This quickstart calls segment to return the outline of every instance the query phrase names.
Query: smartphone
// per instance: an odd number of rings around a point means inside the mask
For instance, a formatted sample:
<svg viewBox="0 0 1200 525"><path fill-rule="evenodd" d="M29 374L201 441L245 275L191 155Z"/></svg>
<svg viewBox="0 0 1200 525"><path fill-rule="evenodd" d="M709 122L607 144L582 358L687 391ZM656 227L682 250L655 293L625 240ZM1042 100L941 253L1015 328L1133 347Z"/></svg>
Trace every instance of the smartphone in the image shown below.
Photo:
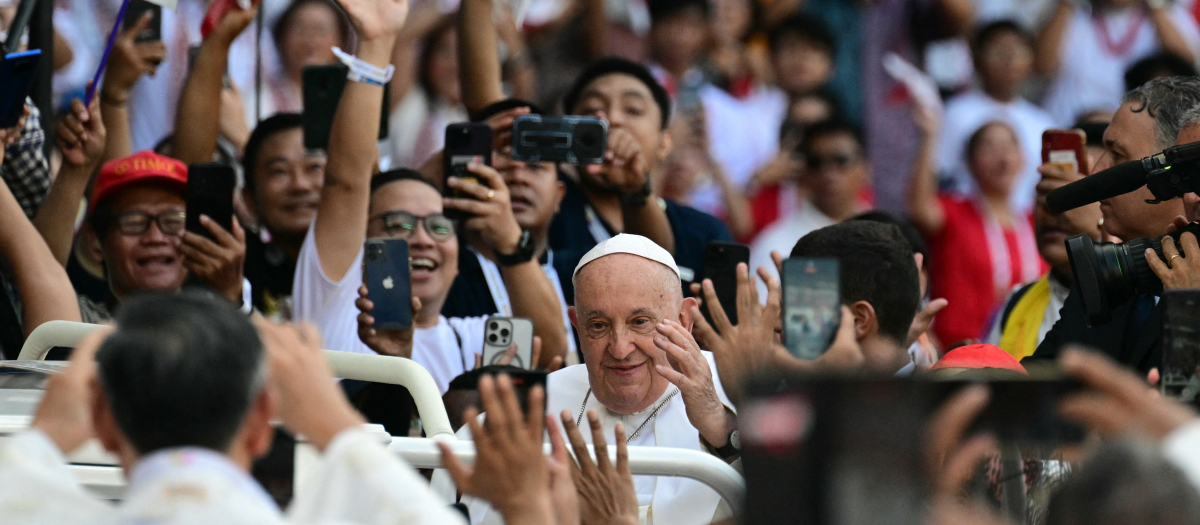
<svg viewBox="0 0 1200 525"><path fill-rule="evenodd" d="M390 238L371 238L364 243L363 271L363 282L368 290L368 297L374 305L372 313L375 330L388 330L410 328L412 323L411 269L409 259L409 246L406 240Z"/></svg>
<svg viewBox="0 0 1200 525"><path fill-rule="evenodd" d="M749 246L738 243L718 241L710 241L706 247L702 262L701 279L711 279L718 301L732 325L737 325L738 321L737 312L737 281L736 268L739 263L749 264L750 252ZM706 303L701 310L706 321L716 329L709 307Z"/></svg>
<svg viewBox="0 0 1200 525"><path fill-rule="evenodd" d="M28 51L7 54L0 63L0 79L5 79L0 84L0 129L15 127L23 115L26 100L32 88L34 77L41 55L41 49L36 49Z"/></svg>
<svg viewBox="0 0 1200 525"><path fill-rule="evenodd" d="M1042 136L1042 163L1058 166L1067 171L1085 174L1089 173L1088 159L1085 148L1087 137L1084 131L1079 129L1062 130L1050 129L1044 132Z"/></svg>
<svg viewBox="0 0 1200 525"><path fill-rule="evenodd" d="M215 238L200 222L200 215L206 215L227 231L232 231L232 220L235 212L233 200L236 183L236 174L231 166L218 163L189 164L188 171L188 180L185 193L186 209L186 230L213 239Z"/></svg>
<svg viewBox="0 0 1200 525"><path fill-rule="evenodd" d="M131 0L126 8L125 14L122 24L123 31L137 23L144 13L149 12L153 13L153 17L149 25L143 30L136 35L134 41L137 43L158 41L162 41L162 6L145 0Z"/></svg>
<svg viewBox="0 0 1200 525"><path fill-rule="evenodd" d="M465 386L471 389L477 389L477 383L479 375L486 374L494 377L500 374L505 374L510 377L520 406L523 412L527 413L529 408L528 401L529 391L533 386L540 385L545 389L547 372L538 370L520 370L507 367L486 367L479 369L479 374L474 374L475 383Z"/></svg>
<svg viewBox="0 0 1200 525"><path fill-rule="evenodd" d="M816 359L828 349L837 333L841 321L839 273L838 260L829 258L789 258L784 261L782 278L783 290L783 335L785 346L792 355L800 359L809 360Z"/></svg>
<svg viewBox="0 0 1200 525"><path fill-rule="evenodd" d="M1160 371L1160 390L1163 395L1173 397L1189 404L1195 404L1197 395L1200 391L1200 382L1197 378L1197 370L1200 365L1200 290L1172 290L1164 293L1161 300L1164 304L1163 325L1163 362Z"/></svg>
<svg viewBox="0 0 1200 525"><path fill-rule="evenodd" d="M347 80L348 67L342 64L307 66L302 71L302 128L305 149L327 149L335 114ZM389 84L384 86L381 104L382 109L380 118L378 139L382 140L388 136L388 117L390 113L387 104L390 88Z"/></svg>
<svg viewBox="0 0 1200 525"><path fill-rule="evenodd" d="M602 163L607 149L608 122L603 119L583 116L545 117L538 115L526 115L515 118L512 128L512 157L516 160L532 162L561 162L577 165Z"/></svg>
<svg viewBox="0 0 1200 525"><path fill-rule="evenodd" d="M466 122L447 125L445 132L445 142L443 160L443 173L446 178L453 176L465 180L480 182L478 178L467 170L467 165L474 163L491 165L491 155L493 147L493 135L491 127L483 123ZM450 189L448 185L443 185L444 196L451 198L472 198L459 190ZM466 218L465 214L457 210L446 209L444 213L450 219L461 220Z"/></svg>
<svg viewBox="0 0 1200 525"><path fill-rule="evenodd" d="M1059 407L1063 397L1084 390L1082 384L1058 373L1033 373L1028 377L1006 379L984 378L989 390L988 405L980 412L967 433L987 432L996 437L1001 443L1032 444L1053 444L1078 443L1084 439L1086 432L1077 424L1060 416ZM936 410L961 389L979 382L981 375L973 375L968 379L933 380L934 393L930 410Z"/></svg>
<svg viewBox="0 0 1200 525"><path fill-rule="evenodd" d="M499 361L513 344L517 345L516 354L510 365L524 369L532 369L536 364L532 362L533 336L533 322L527 318L515 317L492 316L485 322L485 329L482 362L484 366L497 365Z"/></svg>

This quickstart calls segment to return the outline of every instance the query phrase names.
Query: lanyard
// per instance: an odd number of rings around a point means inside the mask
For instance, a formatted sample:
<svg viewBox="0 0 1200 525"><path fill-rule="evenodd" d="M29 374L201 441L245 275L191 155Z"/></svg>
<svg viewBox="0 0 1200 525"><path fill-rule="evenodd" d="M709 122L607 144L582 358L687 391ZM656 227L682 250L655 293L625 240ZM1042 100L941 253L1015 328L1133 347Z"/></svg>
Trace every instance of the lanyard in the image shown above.
<svg viewBox="0 0 1200 525"><path fill-rule="evenodd" d="M612 236L609 231L597 215L590 204L585 204L584 210L587 221L587 227L592 236L597 244L611 238Z"/></svg>
<svg viewBox="0 0 1200 525"><path fill-rule="evenodd" d="M476 257L480 265L490 293L499 313L504 316L512 317L513 313L510 299L499 268L495 263L485 257L473 248L468 247ZM557 297L564 324L567 330L568 350L568 355L573 354L575 350L575 339L571 336L573 328L569 320L566 304L558 274L553 265L553 251L547 249L547 262L541 266L543 271L551 281Z"/></svg>
<svg viewBox="0 0 1200 525"><path fill-rule="evenodd" d="M1136 41L1143 23L1146 19L1146 13L1140 9L1130 20L1126 32L1119 40L1114 42L1110 34L1107 20L1101 12L1094 12L1092 18L1101 47L1112 57L1124 57L1130 52Z"/></svg>
<svg viewBox="0 0 1200 525"><path fill-rule="evenodd" d="M990 258L995 289L1006 291L1012 284L1012 266L1013 258L1009 251L1008 243L1001 225L982 203L975 201L975 207L981 217ZM1016 237L1019 262L1020 282L1032 281L1039 276L1040 265L1037 259L1036 241L1032 229L1024 217L1019 216L1011 223Z"/></svg>

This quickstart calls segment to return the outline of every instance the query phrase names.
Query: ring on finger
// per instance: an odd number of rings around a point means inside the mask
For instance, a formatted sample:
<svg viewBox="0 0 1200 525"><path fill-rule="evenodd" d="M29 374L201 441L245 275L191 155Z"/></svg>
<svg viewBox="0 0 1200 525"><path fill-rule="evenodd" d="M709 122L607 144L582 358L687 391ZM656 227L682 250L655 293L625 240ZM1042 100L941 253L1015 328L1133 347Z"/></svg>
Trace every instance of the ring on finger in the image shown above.
<svg viewBox="0 0 1200 525"><path fill-rule="evenodd" d="M487 192L485 200L490 201L494 196L494 190L490 189Z"/></svg>
<svg viewBox="0 0 1200 525"><path fill-rule="evenodd" d="M1168 258L1167 263L1168 267L1171 267L1171 264L1174 259L1180 257L1180 255L1179 254L1175 254Z"/></svg>

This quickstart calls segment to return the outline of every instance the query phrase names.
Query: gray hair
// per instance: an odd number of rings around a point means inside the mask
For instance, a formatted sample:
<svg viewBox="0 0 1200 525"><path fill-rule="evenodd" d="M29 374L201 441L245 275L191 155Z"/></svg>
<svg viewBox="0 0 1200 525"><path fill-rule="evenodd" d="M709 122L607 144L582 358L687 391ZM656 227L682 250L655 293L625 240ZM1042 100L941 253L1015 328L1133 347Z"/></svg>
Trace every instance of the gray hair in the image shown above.
<svg viewBox="0 0 1200 525"><path fill-rule="evenodd" d="M1136 112L1146 111L1155 121L1155 136L1158 149L1164 149L1174 144L1189 115L1200 106L1200 78L1196 77L1173 76L1154 79L1126 93L1120 103L1131 103L1131 111Z"/></svg>
<svg viewBox="0 0 1200 525"><path fill-rule="evenodd" d="M1186 111L1181 118L1181 123L1180 130L1193 126L1200 125L1200 104Z"/></svg>

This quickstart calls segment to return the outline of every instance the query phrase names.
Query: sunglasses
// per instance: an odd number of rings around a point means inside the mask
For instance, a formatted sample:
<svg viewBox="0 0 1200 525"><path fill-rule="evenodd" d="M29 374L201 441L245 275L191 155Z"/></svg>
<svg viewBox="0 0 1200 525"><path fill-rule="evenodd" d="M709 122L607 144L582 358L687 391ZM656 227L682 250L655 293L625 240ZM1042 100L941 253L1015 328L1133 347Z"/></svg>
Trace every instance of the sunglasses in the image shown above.
<svg viewBox="0 0 1200 525"><path fill-rule="evenodd" d="M116 215L115 220L118 229L123 235L134 236L143 235L149 230L151 223L155 223L163 234L173 236L181 236L185 230L186 211L170 211L154 214L136 211L131 211Z"/></svg>
<svg viewBox="0 0 1200 525"><path fill-rule="evenodd" d="M421 224L432 239L440 242L455 237L455 223L440 213L420 217L403 211L385 212L370 219L383 221L385 233L390 237L404 239L410 238Z"/></svg>

